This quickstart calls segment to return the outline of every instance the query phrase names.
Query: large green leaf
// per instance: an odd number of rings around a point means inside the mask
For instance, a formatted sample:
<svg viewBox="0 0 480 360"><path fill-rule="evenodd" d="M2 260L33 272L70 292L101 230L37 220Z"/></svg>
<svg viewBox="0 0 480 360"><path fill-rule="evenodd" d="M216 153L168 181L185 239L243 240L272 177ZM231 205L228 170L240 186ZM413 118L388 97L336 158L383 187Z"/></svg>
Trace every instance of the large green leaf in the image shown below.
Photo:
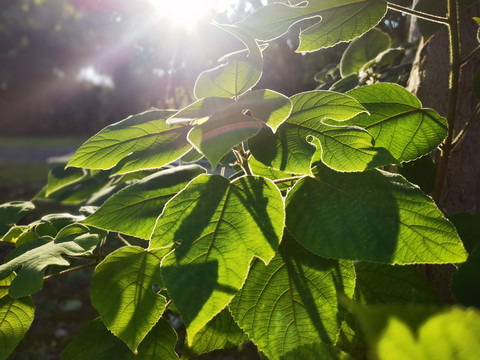
<svg viewBox="0 0 480 360"><path fill-rule="evenodd" d="M52 265L68 266L71 263L63 256L79 256L91 253L99 241L99 234L89 234L87 227L75 224L60 231L54 241L47 237L42 237L34 240L13 250L9 255L10 261L0 266L0 278L5 278L18 268L22 268L10 285L9 294L12 297L17 298L29 295L39 291L42 287L44 273L47 266Z"/></svg>
<svg viewBox="0 0 480 360"><path fill-rule="evenodd" d="M264 122L265 122L274 132L283 121L290 115L292 108L292 103L290 99L280 93L270 90L257 90L247 93L240 98L237 105L243 110L248 109L253 117Z"/></svg>
<svg viewBox="0 0 480 360"><path fill-rule="evenodd" d="M290 113L291 109L290 99L276 92L269 90L260 90L247 93L237 101L216 97L210 97L199 100L177 113L166 121L171 124L186 123L198 124L188 133L188 138L196 148L206 156L214 168L220 159L236 145L259 132L266 124L274 129L284 121ZM246 115L247 110L251 116Z"/></svg>
<svg viewBox="0 0 480 360"><path fill-rule="evenodd" d="M377 83L352 90L347 94L354 98L366 108L369 114L360 114L341 124L357 125L367 130L374 137L376 146L386 148L399 162L414 160L426 154L436 148L445 137L447 133L447 127L446 120L433 110L429 109L423 109L419 100L412 94L399 85L384 83Z"/></svg>
<svg viewBox="0 0 480 360"><path fill-rule="evenodd" d="M114 195L110 198L92 215L83 221L84 224L112 231L115 231L144 239L149 239L152 233L155 223L165 204L168 200L186 186L188 182L198 175L205 172L205 169L196 165L192 165L163 171L153 174L125 188Z"/></svg>
<svg viewBox="0 0 480 360"><path fill-rule="evenodd" d="M112 253L101 263L97 266L92 280L91 291L91 298L92 304L98 311L103 322L112 333L122 339L134 353L143 339L161 317L166 305L165 297L154 292L154 286L162 288L162 281L160 273L160 261L170 251L172 247L148 250L137 247L123 247Z"/></svg>
<svg viewBox="0 0 480 360"><path fill-rule="evenodd" d="M131 116L124 120L105 128L91 138L79 148L67 166L95 169L109 169L117 165L116 173L125 173L145 169L158 168L177 159L190 150L191 146L187 141L186 136L191 126L171 126L166 123L166 119L175 113L167 110L151 110L143 113Z"/></svg>
<svg viewBox="0 0 480 360"><path fill-rule="evenodd" d="M13 351L29 329L34 317L34 308L33 303L30 297L25 297L18 299L11 298L10 296L5 296L0 299L0 359L3 360L7 358L9 354Z"/></svg>
<svg viewBox="0 0 480 360"><path fill-rule="evenodd" d="M176 354L175 349L177 342L177 335L170 324L162 317L141 343L138 350L138 360L147 360L158 359L173 360L178 359L178 355Z"/></svg>
<svg viewBox="0 0 480 360"><path fill-rule="evenodd" d="M356 300L367 304L390 303L439 303L438 297L425 278L414 266L396 266L367 262L356 262L355 267L357 277L356 282Z"/></svg>
<svg viewBox="0 0 480 360"><path fill-rule="evenodd" d="M0 205L0 237L6 234L10 227L14 225L18 221L29 212L33 210L35 207L32 202L16 201L5 203Z"/></svg>
<svg viewBox="0 0 480 360"><path fill-rule="evenodd" d="M238 326L233 319L228 309L224 309L202 329L197 334L193 340L191 347L185 346L182 356L182 358L189 359L214 350L230 348L237 346L249 340L244 333Z"/></svg>
<svg viewBox="0 0 480 360"><path fill-rule="evenodd" d="M242 29L231 25L218 25L218 26L236 37L246 45L247 49L232 53L222 57L219 61L225 63L215 68L202 72L198 77L195 84L194 93L197 99L209 97L219 97L234 98L244 93L253 87L260 79L262 71L263 61L263 57L262 52L255 39Z"/></svg>
<svg viewBox="0 0 480 360"><path fill-rule="evenodd" d="M326 0L322 1L310 1L306 7L304 2L301 4L292 6L283 3L277 2L272 3L260 8L237 24L241 28L246 30L250 35L259 40L264 41L270 41L286 33L290 26L304 19L315 18L320 19L319 12L332 9L346 5L363 2L365 0Z"/></svg>
<svg viewBox="0 0 480 360"><path fill-rule="evenodd" d="M340 6L321 12L322 21L306 29L300 33L300 43L297 52L304 51L315 51L319 49L329 47L339 43L352 40L370 30L380 22L386 13L387 9L387 5L385 1L381 0L368 0L342 6Z"/></svg>
<svg viewBox="0 0 480 360"><path fill-rule="evenodd" d="M252 265L244 286L229 306L235 319L248 336L269 359L275 360L287 355L291 351L302 345L320 342L330 344L334 342L343 316L338 307L337 291L352 297L355 284L355 274L352 262L328 260L312 255L287 235L283 240L279 251L273 260L267 265L257 260Z"/></svg>
<svg viewBox="0 0 480 360"><path fill-rule="evenodd" d="M409 183L402 176L375 170L362 173L341 174L321 166L315 178L304 178L297 182L286 198L287 218L287 227L297 240L313 253L329 258L360 260L397 264L432 263L452 263L465 261L467 255L453 225L446 219L430 198L417 187Z"/></svg>
<svg viewBox="0 0 480 360"><path fill-rule="evenodd" d="M214 169L219 161L236 145L258 133L264 126L262 122L238 112L234 112L227 116L221 117L213 115L205 122L193 128L188 135L189 140L198 150L204 154L211 164Z"/></svg>
<svg viewBox="0 0 480 360"><path fill-rule="evenodd" d="M183 190L169 201L158 221L149 246L153 248L178 244L174 252L165 257L162 262L162 276L168 292L172 298L185 324L190 346L198 331L205 325L229 303L244 281L252 258L257 257L268 263L274 255L280 241L284 225L284 205L280 192L272 182L262 178L250 176L241 177L232 182L220 176L201 175L194 180Z"/></svg>
<svg viewBox="0 0 480 360"><path fill-rule="evenodd" d="M300 33L300 45L297 51L314 51L321 48L333 46L338 43L351 40L361 35L379 23L386 11L386 3L382 0L326 0L322 1L311 1L307 4L303 3L291 5L280 3L273 3L260 8L236 25L246 30L250 35L259 40L268 41L283 35L294 24L302 20L311 19L320 20Z"/></svg>
<svg viewBox="0 0 480 360"><path fill-rule="evenodd" d="M123 360L137 360L140 358L135 356L121 340L113 335L105 326L100 319L96 319L85 326L77 337L67 346L62 354L61 360L104 360L108 359Z"/></svg>
<svg viewBox="0 0 480 360"><path fill-rule="evenodd" d="M344 52L340 64L340 71L343 77L353 73L358 73L366 63L376 58L381 53L389 48L391 44L391 40L388 34L385 33L378 29L373 29L351 43Z"/></svg>
<svg viewBox="0 0 480 360"><path fill-rule="evenodd" d="M358 127L348 126L332 126L325 123L324 119L335 119L343 122L365 110L357 101L346 95L328 91L311 91L292 96L293 109L291 115L278 129L274 136L269 129L265 129L258 135L249 141L249 146L255 158L266 165L286 172L295 173L311 174L312 159L317 149L318 142L311 138L316 138L320 143L318 147L321 154L322 161L327 165L339 171L359 171L396 162L394 158L384 149L374 147L371 135L366 131Z"/></svg>
<svg viewBox="0 0 480 360"><path fill-rule="evenodd" d="M83 180L89 176L89 173L84 169L72 168L64 169L64 166L56 166L49 172L48 177L48 183L45 190L47 197L53 193L60 190L77 183Z"/></svg>
<svg viewBox="0 0 480 360"><path fill-rule="evenodd" d="M453 307L442 310L433 308L406 305L404 306L377 306L369 308L356 308L355 313L359 318L370 344L372 358L399 360L410 359L445 359L472 360L477 359L480 352L480 313L476 310Z"/></svg>
<svg viewBox="0 0 480 360"><path fill-rule="evenodd" d="M8 295L9 286L15 277L16 274L14 272L7 277L1 280L0 281L0 299Z"/></svg>

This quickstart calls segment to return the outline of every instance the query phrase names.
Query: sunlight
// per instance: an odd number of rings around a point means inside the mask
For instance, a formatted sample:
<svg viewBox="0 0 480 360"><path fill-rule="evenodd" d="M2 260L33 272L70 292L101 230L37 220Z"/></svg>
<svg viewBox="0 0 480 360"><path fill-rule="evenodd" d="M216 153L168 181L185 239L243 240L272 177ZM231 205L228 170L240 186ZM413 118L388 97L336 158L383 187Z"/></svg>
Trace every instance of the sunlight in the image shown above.
<svg viewBox="0 0 480 360"><path fill-rule="evenodd" d="M203 20L211 16L214 11L219 12L227 11L229 7L238 4L238 0L148 0L154 7L159 17L167 21L176 27L182 27L188 30L192 30Z"/></svg>

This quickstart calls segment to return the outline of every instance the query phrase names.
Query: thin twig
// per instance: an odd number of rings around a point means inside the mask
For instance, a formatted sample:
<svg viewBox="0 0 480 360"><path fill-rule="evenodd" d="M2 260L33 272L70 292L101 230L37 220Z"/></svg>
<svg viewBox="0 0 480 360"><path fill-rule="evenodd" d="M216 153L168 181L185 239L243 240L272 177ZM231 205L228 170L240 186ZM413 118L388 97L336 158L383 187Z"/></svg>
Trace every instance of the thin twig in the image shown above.
<svg viewBox="0 0 480 360"><path fill-rule="evenodd" d="M387 3L389 9L404 13L423 19L442 24L447 25L449 24L448 19L447 17L438 16L412 9L406 7L391 3Z"/></svg>
<svg viewBox="0 0 480 360"><path fill-rule="evenodd" d="M131 244L119 233L117 233L117 237L127 246L131 246Z"/></svg>
<svg viewBox="0 0 480 360"><path fill-rule="evenodd" d="M306 176L304 175L300 176L296 176L287 178L277 179L276 179L272 181L276 184L283 183L287 182L300 180L302 178Z"/></svg>
<svg viewBox="0 0 480 360"><path fill-rule="evenodd" d="M68 269L65 270L55 274L44 276L43 281L47 280L61 276L68 273L80 270L87 268L92 267L97 265L97 262L92 262L94 263L90 263L82 265Z"/></svg>
<svg viewBox="0 0 480 360"><path fill-rule="evenodd" d="M469 60L470 60L477 55L480 51L480 45L479 45L462 59L461 64L462 67L467 64Z"/></svg>
<svg viewBox="0 0 480 360"><path fill-rule="evenodd" d="M480 103L477 103L477 104L474 110L473 110L463 128L455 138L452 142L452 152L454 151L461 142L466 134L471 125L475 119L480 113Z"/></svg>

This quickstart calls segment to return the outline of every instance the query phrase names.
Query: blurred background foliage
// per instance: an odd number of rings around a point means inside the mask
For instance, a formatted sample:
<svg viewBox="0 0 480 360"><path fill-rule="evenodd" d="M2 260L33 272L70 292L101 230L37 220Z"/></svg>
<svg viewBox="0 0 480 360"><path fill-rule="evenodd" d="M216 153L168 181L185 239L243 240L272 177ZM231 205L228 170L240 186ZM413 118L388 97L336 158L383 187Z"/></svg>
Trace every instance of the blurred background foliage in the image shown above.
<svg viewBox="0 0 480 360"><path fill-rule="evenodd" d="M1 0L0 6L0 136L30 136L91 135L105 126L151 107L164 108L180 108L192 102L192 90L196 77L201 71L215 66L218 58L241 47L241 43L207 22L190 31L177 27L158 17L147 0ZM328 64L337 63L346 44L312 54L295 54L298 30L296 26L289 34L274 42L265 52L265 67L263 79L258 87L274 89L287 95L315 88L314 75ZM212 15L216 21L222 23L234 23L262 5L261 0L240 0ZM407 32L404 16L393 12L381 26L399 43L405 41Z"/></svg>

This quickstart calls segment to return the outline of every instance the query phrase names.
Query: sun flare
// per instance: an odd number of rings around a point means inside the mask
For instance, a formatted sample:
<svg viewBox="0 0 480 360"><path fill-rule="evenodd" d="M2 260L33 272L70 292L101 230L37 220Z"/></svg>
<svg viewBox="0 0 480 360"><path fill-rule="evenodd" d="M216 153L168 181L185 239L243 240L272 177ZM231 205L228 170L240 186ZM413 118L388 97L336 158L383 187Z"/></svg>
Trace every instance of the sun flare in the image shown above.
<svg viewBox="0 0 480 360"><path fill-rule="evenodd" d="M148 0L154 7L159 17L177 27L182 27L188 30L192 30L197 26L199 22L203 21L207 18L212 15L213 11L217 10L220 5L225 6L225 3L236 3L238 0Z"/></svg>

